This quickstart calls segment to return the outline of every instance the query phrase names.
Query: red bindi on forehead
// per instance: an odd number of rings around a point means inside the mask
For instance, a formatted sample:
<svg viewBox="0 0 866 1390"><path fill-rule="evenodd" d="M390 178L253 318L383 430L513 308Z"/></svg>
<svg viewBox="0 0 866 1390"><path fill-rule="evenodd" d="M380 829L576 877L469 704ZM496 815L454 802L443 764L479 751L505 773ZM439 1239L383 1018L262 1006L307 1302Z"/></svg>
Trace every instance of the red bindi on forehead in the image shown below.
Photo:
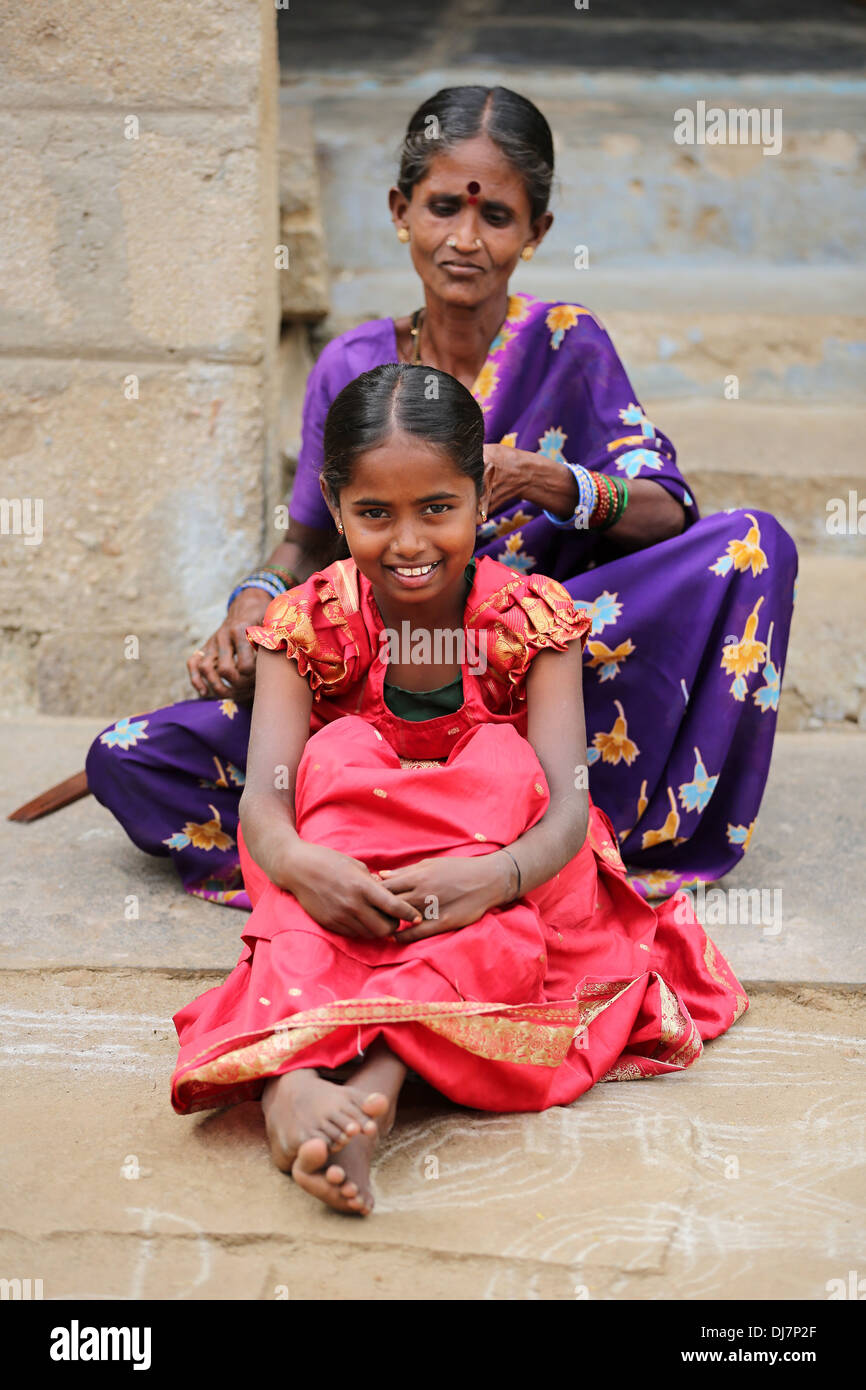
<svg viewBox="0 0 866 1390"><path fill-rule="evenodd" d="M476 180L472 180L467 185L468 201L471 205L478 201L478 195L480 192L480 183Z"/></svg>

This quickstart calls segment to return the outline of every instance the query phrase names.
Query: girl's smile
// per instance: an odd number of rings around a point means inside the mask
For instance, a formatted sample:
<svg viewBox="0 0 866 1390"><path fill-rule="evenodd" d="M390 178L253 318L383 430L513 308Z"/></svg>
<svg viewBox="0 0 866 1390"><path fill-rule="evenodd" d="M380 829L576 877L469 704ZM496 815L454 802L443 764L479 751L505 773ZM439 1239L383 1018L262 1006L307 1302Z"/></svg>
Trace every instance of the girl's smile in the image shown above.
<svg viewBox="0 0 866 1390"><path fill-rule="evenodd" d="M417 588L425 586L432 577L441 562L433 561L421 566L409 567L387 566L404 587Z"/></svg>

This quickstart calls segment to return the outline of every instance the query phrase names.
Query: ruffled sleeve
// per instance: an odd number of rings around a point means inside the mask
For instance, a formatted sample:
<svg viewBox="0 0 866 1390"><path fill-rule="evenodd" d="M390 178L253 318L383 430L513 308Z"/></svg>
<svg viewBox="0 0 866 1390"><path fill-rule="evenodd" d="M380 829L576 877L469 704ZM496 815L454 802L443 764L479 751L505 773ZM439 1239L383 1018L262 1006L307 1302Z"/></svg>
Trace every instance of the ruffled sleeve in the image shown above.
<svg viewBox="0 0 866 1390"><path fill-rule="evenodd" d="M251 644L273 650L285 649L287 658L296 661L300 674L306 677L317 698L320 691L333 696L347 690L360 674L361 650L345 605L329 571L312 575L308 581L272 599L266 610L261 624L247 627L244 631Z"/></svg>
<svg viewBox="0 0 866 1390"><path fill-rule="evenodd" d="M539 651L550 648L563 651L569 642L579 640L583 650L591 625L591 618L585 609L575 609L573 599L559 582L538 573L513 579L486 598L481 606L467 617L467 626L486 635L487 661L491 674L499 680L516 685L522 681L534 657Z"/></svg>

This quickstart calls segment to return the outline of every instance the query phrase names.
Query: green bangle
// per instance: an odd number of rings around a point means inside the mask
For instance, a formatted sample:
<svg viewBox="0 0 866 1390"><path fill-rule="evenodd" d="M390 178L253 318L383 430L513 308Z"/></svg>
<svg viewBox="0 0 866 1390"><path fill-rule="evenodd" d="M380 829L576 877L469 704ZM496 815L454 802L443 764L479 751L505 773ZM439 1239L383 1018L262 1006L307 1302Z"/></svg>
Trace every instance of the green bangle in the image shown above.
<svg viewBox="0 0 866 1390"><path fill-rule="evenodd" d="M292 572L279 566L271 565L264 565L260 569L265 572L271 572L280 575L286 582L289 588L300 586L301 580Z"/></svg>
<svg viewBox="0 0 866 1390"><path fill-rule="evenodd" d="M623 503L623 496L621 480L617 478L612 479L616 493L616 501L610 523L611 526L615 525L622 515Z"/></svg>

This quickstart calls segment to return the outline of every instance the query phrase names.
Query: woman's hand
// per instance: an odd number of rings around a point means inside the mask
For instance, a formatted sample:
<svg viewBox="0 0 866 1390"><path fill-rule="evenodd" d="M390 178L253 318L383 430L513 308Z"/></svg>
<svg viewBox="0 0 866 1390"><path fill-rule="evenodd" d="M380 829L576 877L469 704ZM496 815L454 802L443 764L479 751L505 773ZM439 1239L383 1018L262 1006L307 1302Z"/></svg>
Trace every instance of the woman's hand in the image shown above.
<svg viewBox="0 0 866 1390"><path fill-rule="evenodd" d="M290 865L291 883L289 889L308 914L324 928L342 936L371 939L393 936L400 919L412 922L423 920L410 901L393 893L360 861L333 849L301 840L292 854Z"/></svg>
<svg viewBox="0 0 866 1390"><path fill-rule="evenodd" d="M509 900L514 888L516 872L510 858L500 852L473 857L450 856L426 859L400 869L381 871L382 882L393 892L401 895L424 916L422 921L401 931L396 940L407 944L447 931L474 924L489 910Z"/></svg>
<svg viewBox="0 0 866 1390"><path fill-rule="evenodd" d="M571 472L562 463L543 454L530 452L499 444L484 444L485 484L488 491L488 512L494 513L514 501L524 499L565 518L573 512L577 502L577 485Z"/></svg>
<svg viewBox="0 0 866 1390"><path fill-rule="evenodd" d="M501 509L511 501L518 500L526 496L527 477L526 460L531 460L536 456L506 445L488 443L483 446L485 469L484 483L488 496L487 510L492 514Z"/></svg>
<svg viewBox="0 0 866 1390"><path fill-rule="evenodd" d="M222 624L204 644L203 648L192 655L187 662L191 682L198 694L205 698L226 698L243 699L252 697L255 679L255 649L245 637L245 627L260 624L271 598L265 590L251 588L242 591L232 603Z"/></svg>

